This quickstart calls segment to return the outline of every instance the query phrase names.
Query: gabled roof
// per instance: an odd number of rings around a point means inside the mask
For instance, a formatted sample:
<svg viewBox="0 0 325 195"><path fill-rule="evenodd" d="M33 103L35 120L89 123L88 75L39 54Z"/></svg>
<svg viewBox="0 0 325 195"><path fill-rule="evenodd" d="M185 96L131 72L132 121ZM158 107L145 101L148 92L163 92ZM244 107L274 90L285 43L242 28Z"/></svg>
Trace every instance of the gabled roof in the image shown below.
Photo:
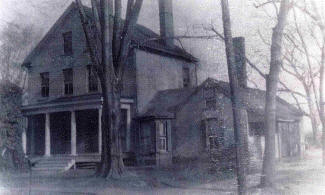
<svg viewBox="0 0 325 195"><path fill-rule="evenodd" d="M164 44L159 39L160 36L156 33L142 25L137 24L135 30L134 34L132 36L132 42L135 47L140 49L162 55L172 56L173 57L182 59L189 62L196 62L199 60L184 50L177 46L173 47L170 47ZM46 45L47 41L55 31L62 22L67 19L67 16L74 11L78 11L77 6L73 1L70 5L54 24L43 38L27 57L26 57L22 65L26 65L30 63L31 58L35 55ZM86 14L92 20L92 13L91 8L84 6Z"/></svg>
<svg viewBox="0 0 325 195"><path fill-rule="evenodd" d="M139 117L164 117L173 118L175 112L183 107L197 92L201 90L207 86L216 88L220 92L229 98L230 98L230 88L228 82L220 81L210 78L209 78L199 86L194 88L187 88L167 90L159 91L150 102L147 107L145 111ZM261 115L264 115L265 99L266 92L262 90L258 89L249 88L241 89L241 93L244 93L243 97L245 98L243 103L248 111ZM277 115L281 117L287 117L288 114L299 117L303 115L302 112L281 98L277 96Z"/></svg>

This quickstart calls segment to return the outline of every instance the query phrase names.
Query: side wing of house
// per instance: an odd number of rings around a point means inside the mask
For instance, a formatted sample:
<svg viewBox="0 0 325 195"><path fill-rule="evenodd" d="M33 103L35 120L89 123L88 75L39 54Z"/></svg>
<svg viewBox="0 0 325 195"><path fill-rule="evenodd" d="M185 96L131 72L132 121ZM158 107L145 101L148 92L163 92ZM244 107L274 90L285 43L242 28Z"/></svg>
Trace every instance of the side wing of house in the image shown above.
<svg viewBox="0 0 325 195"><path fill-rule="evenodd" d="M197 86L196 68L196 64L191 63L181 59L178 59L173 56L146 52L145 50L137 50L135 56L136 54L136 67L137 71L136 75L137 91L137 98L138 110L140 114L144 111L146 106L158 91L170 89L175 89Z"/></svg>
<svg viewBox="0 0 325 195"><path fill-rule="evenodd" d="M179 106L180 108L176 114L175 125L173 131L173 157L176 162L190 159L194 159L198 160L202 159L206 159L210 156L210 152L217 149L230 147L234 143L233 139L232 118L231 103L228 97L211 87L206 88L202 86L200 86L197 91L189 98L187 102Z"/></svg>

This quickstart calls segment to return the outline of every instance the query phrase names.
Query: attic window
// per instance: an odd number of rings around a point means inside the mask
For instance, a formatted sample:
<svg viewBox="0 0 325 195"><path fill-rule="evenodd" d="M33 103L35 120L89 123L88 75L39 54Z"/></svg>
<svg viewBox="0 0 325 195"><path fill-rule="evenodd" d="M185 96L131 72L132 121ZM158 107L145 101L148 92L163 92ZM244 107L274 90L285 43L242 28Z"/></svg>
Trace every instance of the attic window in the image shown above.
<svg viewBox="0 0 325 195"><path fill-rule="evenodd" d="M188 67L183 67L183 87L185 88L190 86L190 71Z"/></svg>
<svg viewBox="0 0 325 195"><path fill-rule="evenodd" d="M206 102L206 109L209 110L216 110L216 106L217 108L216 103L216 99L207 99Z"/></svg>
<svg viewBox="0 0 325 195"><path fill-rule="evenodd" d="M43 72L45 73L40 73L41 81L41 93L42 97L49 97L49 73L47 72Z"/></svg>
<svg viewBox="0 0 325 195"><path fill-rule="evenodd" d="M72 45L72 32L70 31L68 32L63 33L64 47L64 54L67 55L71 55L73 54Z"/></svg>
<svg viewBox="0 0 325 195"><path fill-rule="evenodd" d="M210 147L207 148L211 150L219 149L221 148L224 142L224 131L225 131L224 127L224 123L222 119L210 119L206 121L207 123L207 129L206 131L208 138L206 145Z"/></svg>

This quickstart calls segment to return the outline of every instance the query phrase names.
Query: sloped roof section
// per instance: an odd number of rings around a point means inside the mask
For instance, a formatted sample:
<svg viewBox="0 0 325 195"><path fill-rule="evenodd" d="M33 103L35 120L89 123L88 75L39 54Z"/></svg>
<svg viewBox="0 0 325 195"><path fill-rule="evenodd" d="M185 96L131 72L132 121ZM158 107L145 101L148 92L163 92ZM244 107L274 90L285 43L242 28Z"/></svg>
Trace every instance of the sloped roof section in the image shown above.
<svg viewBox="0 0 325 195"><path fill-rule="evenodd" d="M197 88L183 88L179 89L171 89L167 90L159 91L149 103L146 108L144 113L139 115L140 119L142 117L146 117L167 118L174 118L173 109L173 108L186 100L196 89Z"/></svg>
<svg viewBox="0 0 325 195"><path fill-rule="evenodd" d="M266 91L254 88L246 88L241 90L241 93L243 93L243 97L245 98L243 104L246 106L247 110L262 115L264 115L266 92ZM288 114L296 116L302 116L303 114L301 111L283 99L278 96L277 97L277 105L276 107L277 111L277 115L281 117L287 117ZM228 82L220 81L210 78L209 78L203 83L209 82L210 85L214 86L220 91L230 98L230 87Z"/></svg>
<svg viewBox="0 0 325 195"><path fill-rule="evenodd" d="M198 59L194 57L189 53L177 46L173 47L170 47L162 43L159 35L146 27L142 25L137 24L134 33L131 37L133 46L142 50L158 54L163 55L169 56L177 58L190 62L198 62ZM47 41L55 31L58 26L67 19L70 14L74 11L79 14L77 8L77 6L73 1L70 5L50 29L48 32L39 43L28 56L24 59L23 65L29 64L32 57L37 54L39 50L45 47ZM93 19L92 12L91 8L84 6L86 15L91 19Z"/></svg>
<svg viewBox="0 0 325 195"><path fill-rule="evenodd" d="M187 88L159 91L150 102L144 112L140 117L160 117L173 118L175 110L181 109L191 98L194 95L205 87L207 86L211 87L215 87L218 91L230 98L230 88L228 82L220 81L210 78L209 78L199 86L194 88ZM246 108L248 112L251 112L263 116L264 114L265 102L265 98L266 92L262 90L250 88L241 89L241 93L244 93L244 100L243 104ZM282 118L287 119L293 116L296 117L300 117L303 115L301 111L296 108L281 98L277 96L277 116Z"/></svg>

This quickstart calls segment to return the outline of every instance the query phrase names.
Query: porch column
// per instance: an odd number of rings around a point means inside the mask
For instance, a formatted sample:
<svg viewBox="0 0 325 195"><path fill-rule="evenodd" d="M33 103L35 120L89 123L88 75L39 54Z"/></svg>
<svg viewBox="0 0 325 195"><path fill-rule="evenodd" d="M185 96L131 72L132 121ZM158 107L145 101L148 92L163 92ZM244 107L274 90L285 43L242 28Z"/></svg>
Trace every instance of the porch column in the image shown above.
<svg viewBox="0 0 325 195"><path fill-rule="evenodd" d="M24 155L28 154L27 153L27 137L26 132L28 128L28 120L29 119L25 118L25 127L22 133L22 144Z"/></svg>
<svg viewBox="0 0 325 195"><path fill-rule="evenodd" d="M99 142L98 146L99 148L98 147L99 154L101 154L102 148L102 119L101 121L102 117L102 108L101 108L97 111L99 111L98 120L98 144Z"/></svg>
<svg viewBox="0 0 325 195"><path fill-rule="evenodd" d="M46 113L45 122L45 156L50 156L50 149L51 145L50 140L50 114L48 113Z"/></svg>
<svg viewBox="0 0 325 195"><path fill-rule="evenodd" d="M76 129L76 120L75 111L72 111L71 114L71 155L75 155L77 154L76 151L76 135L77 137L76 132L77 134Z"/></svg>

